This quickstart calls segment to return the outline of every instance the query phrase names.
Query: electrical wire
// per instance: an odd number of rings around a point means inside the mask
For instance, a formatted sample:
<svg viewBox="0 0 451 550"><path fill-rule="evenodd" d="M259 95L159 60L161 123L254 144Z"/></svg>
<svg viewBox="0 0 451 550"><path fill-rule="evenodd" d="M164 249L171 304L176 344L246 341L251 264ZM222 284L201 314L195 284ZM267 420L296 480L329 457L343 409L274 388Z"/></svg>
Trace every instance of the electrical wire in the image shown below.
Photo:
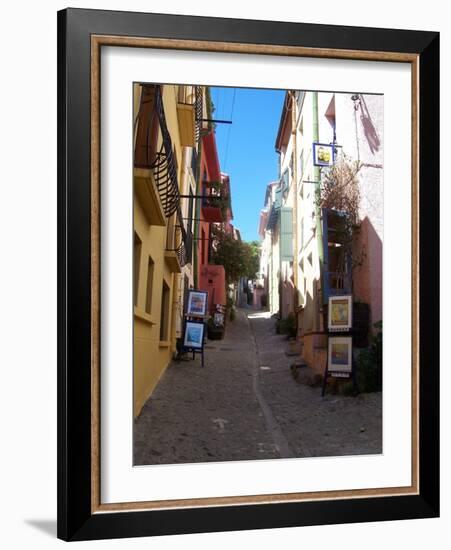
<svg viewBox="0 0 451 550"><path fill-rule="evenodd" d="M231 132L231 126L233 125L229 125L228 127L226 144L226 148L224 160L224 171L226 172L228 156L229 144ZM235 102L237 88L234 88L233 93L231 111L230 119L233 123L233 117Z"/></svg>

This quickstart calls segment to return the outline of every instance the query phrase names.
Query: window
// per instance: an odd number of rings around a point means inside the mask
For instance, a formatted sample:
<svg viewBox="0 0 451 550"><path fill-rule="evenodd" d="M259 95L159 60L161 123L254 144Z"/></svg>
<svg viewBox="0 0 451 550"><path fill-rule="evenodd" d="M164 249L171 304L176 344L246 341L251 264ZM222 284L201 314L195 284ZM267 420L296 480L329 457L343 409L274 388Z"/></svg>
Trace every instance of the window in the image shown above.
<svg viewBox="0 0 451 550"><path fill-rule="evenodd" d="M151 314L152 299L153 281L154 267L154 263L151 257L149 255L148 268L147 276L146 295L146 305L145 309L146 313Z"/></svg>
<svg viewBox="0 0 451 550"><path fill-rule="evenodd" d="M170 297L170 291L169 287L163 279L162 296L161 304L160 325L160 341L167 341L168 339L169 313Z"/></svg>
<svg viewBox="0 0 451 550"><path fill-rule="evenodd" d="M138 300L139 275L141 256L142 243L136 232L134 232L134 245L133 264L134 268L133 277L133 293L134 305L137 306Z"/></svg>

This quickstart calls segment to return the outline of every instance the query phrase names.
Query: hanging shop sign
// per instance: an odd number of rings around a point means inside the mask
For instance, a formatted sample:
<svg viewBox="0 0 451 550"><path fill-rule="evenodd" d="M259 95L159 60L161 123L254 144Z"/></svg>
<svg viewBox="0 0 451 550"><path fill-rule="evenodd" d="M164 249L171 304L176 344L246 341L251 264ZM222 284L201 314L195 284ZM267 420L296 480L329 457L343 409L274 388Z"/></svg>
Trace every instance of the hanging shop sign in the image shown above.
<svg viewBox="0 0 451 550"><path fill-rule="evenodd" d="M326 144L317 142L313 142L313 164L316 166L333 166L335 159L335 146L332 144Z"/></svg>

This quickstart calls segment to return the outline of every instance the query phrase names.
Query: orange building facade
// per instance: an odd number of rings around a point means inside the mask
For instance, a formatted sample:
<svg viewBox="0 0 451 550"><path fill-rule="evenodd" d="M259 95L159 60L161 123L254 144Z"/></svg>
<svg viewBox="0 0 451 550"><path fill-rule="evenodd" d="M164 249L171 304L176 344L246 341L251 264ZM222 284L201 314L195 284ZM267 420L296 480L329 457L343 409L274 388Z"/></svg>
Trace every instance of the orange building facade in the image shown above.
<svg viewBox="0 0 451 550"><path fill-rule="evenodd" d="M198 289L208 291L208 309L210 314L214 312L216 305L226 306L226 280L224 266L211 264L212 241L212 232L214 225L223 229L230 224L231 214L230 207L226 212L226 224L224 218L224 209L220 203L222 197L223 175L221 175L214 130L210 132L202 137L202 148L201 152L199 186L202 198L199 219L197 247L197 256L198 260L197 273Z"/></svg>

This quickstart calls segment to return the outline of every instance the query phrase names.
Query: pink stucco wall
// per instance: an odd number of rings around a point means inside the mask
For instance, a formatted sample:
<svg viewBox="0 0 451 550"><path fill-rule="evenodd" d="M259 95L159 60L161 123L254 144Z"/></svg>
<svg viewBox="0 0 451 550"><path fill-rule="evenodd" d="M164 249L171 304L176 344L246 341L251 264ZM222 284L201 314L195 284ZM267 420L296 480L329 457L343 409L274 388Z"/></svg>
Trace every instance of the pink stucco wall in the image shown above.
<svg viewBox="0 0 451 550"><path fill-rule="evenodd" d="M212 312L214 304L219 304L226 305L226 294L225 271L223 266L219 265L211 265L210 264L201 266L200 271L199 289L208 291L208 306L209 312Z"/></svg>
<svg viewBox="0 0 451 550"><path fill-rule="evenodd" d="M369 219L365 218L362 222L359 231L357 232L354 244L354 254L355 258L361 257L361 264L354 268L353 276L354 298L370 305L370 321L371 325L378 321L382 320L382 281L383 255L382 242L376 232Z"/></svg>

